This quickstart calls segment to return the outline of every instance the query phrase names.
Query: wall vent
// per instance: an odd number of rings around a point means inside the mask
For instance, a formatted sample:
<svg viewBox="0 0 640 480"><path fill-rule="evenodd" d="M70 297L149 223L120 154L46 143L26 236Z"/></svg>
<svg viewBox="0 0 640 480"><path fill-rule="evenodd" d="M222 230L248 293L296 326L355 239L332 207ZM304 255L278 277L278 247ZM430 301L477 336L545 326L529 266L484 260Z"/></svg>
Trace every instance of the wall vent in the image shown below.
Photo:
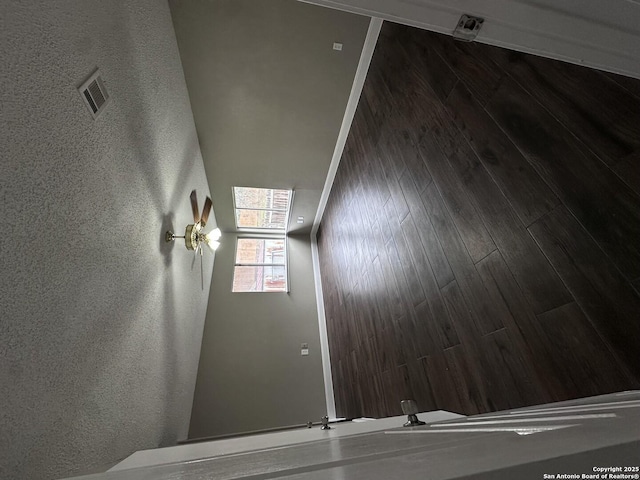
<svg viewBox="0 0 640 480"><path fill-rule="evenodd" d="M80 94L92 115L94 119L97 119L109 102L110 97L106 90L98 69L78 88Z"/></svg>

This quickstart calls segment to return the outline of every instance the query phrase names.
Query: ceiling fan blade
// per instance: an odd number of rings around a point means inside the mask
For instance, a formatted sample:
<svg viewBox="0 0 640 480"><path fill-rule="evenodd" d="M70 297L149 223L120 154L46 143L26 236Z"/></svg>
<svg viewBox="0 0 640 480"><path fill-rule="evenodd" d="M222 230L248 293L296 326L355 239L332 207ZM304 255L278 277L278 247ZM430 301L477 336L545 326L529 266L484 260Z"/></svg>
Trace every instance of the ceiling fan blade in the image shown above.
<svg viewBox="0 0 640 480"><path fill-rule="evenodd" d="M194 223L196 223L200 220L198 204L196 190L192 190L190 197L191 205L194 221Z"/></svg>
<svg viewBox="0 0 640 480"><path fill-rule="evenodd" d="M203 261L203 257L202 254L200 258L201 270L201 287L203 291L204 289L204 272Z"/></svg>
<svg viewBox="0 0 640 480"><path fill-rule="evenodd" d="M212 206L212 202L210 197L206 197L205 203L203 209L201 220L202 220L202 225L205 226L208 220L211 210Z"/></svg>

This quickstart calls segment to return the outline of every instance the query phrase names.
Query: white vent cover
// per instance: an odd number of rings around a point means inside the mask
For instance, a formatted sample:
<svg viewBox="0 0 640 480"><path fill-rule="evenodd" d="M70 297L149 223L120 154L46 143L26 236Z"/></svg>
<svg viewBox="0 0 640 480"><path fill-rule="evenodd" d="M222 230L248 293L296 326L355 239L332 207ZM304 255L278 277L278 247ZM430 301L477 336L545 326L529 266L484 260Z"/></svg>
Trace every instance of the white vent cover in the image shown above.
<svg viewBox="0 0 640 480"><path fill-rule="evenodd" d="M110 98L106 90L98 69L78 88L80 94L92 115L94 119L98 118L109 102Z"/></svg>

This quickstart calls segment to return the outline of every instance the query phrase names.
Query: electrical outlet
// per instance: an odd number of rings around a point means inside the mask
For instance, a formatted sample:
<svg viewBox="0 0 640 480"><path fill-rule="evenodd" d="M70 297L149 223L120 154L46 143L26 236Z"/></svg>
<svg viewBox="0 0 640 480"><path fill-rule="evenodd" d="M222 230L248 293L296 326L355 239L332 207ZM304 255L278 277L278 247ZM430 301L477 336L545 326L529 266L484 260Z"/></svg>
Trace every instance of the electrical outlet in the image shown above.
<svg viewBox="0 0 640 480"><path fill-rule="evenodd" d="M467 42L473 41L477 35L484 22L483 18L466 15L462 15L459 20L452 34L454 39Z"/></svg>
<svg viewBox="0 0 640 480"><path fill-rule="evenodd" d="M333 49L337 51L341 51L344 44L335 42L334 44L333 42Z"/></svg>

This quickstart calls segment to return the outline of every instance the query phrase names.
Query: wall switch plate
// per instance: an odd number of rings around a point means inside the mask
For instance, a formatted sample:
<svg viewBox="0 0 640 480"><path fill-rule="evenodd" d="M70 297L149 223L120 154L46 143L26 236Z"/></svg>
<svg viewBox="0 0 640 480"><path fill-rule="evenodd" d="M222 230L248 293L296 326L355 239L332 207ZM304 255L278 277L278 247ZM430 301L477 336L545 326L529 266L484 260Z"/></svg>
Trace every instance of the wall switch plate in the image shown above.
<svg viewBox="0 0 640 480"><path fill-rule="evenodd" d="M301 349L301 356L308 356L309 354L309 349Z"/></svg>

